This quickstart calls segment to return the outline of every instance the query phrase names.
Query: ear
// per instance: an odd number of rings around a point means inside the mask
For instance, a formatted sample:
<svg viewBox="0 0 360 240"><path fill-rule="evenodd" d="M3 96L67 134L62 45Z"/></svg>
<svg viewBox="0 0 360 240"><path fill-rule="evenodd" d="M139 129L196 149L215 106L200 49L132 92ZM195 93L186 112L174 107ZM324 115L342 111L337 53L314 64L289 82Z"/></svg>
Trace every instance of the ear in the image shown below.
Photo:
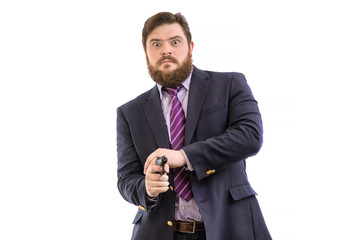
<svg viewBox="0 0 360 240"><path fill-rule="evenodd" d="M147 51L144 47L144 53L147 60L148 62L148 56Z"/></svg>
<svg viewBox="0 0 360 240"><path fill-rule="evenodd" d="M189 53L192 54L194 46L194 42L192 41L189 45Z"/></svg>
<svg viewBox="0 0 360 240"><path fill-rule="evenodd" d="M147 51L146 48L143 48L145 55L147 55Z"/></svg>

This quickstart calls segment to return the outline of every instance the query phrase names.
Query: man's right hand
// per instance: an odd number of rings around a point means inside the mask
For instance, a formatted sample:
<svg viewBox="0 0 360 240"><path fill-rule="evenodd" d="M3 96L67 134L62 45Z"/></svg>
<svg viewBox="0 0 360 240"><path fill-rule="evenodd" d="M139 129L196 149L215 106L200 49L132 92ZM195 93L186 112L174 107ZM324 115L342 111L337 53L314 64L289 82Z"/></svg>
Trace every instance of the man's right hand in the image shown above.
<svg viewBox="0 0 360 240"><path fill-rule="evenodd" d="M169 172L169 168L168 164L165 164L165 170L166 174L161 175L155 172L159 172L163 169L162 168L161 166L155 165L155 158L148 167L145 174L145 183L146 191L148 196L153 198L158 196L161 193L166 192L169 188L169 178L167 174Z"/></svg>

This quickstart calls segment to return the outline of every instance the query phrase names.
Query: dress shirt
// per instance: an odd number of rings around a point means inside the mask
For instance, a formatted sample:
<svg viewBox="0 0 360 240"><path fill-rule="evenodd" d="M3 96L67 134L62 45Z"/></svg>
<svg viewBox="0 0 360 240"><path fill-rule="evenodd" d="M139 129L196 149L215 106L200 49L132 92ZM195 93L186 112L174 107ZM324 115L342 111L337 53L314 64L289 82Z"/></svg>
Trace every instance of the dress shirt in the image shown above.
<svg viewBox="0 0 360 240"><path fill-rule="evenodd" d="M188 202L183 199L177 195L175 203L175 220L189 220L202 221L202 217L200 213L198 205L194 197ZM169 94L164 90L163 90L161 84L156 84L159 90L162 107L163 112L167 127L170 139L170 120L171 102L171 98ZM187 79L182 83L183 87L179 91L177 95L180 102L181 102L184 112L186 119L187 114L188 98L192 72ZM182 151L186 159L186 169L192 171L194 170L185 153L183 150Z"/></svg>

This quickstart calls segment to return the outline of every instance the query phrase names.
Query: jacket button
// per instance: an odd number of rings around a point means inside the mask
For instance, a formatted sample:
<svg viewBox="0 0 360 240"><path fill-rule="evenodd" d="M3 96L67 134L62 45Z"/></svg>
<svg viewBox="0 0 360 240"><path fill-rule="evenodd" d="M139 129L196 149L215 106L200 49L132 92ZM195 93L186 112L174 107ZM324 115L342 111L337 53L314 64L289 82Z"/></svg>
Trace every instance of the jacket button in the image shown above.
<svg viewBox="0 0 360 240"><path fill-rule="evenodd" d="M171 187L170 185L170 190L173 191L174 190L172 185Z"/></svg>
<svg viewBox="0 0 360 240"><path fill-rule="evenodd" d="M167 223L170 227L173 226L173 225L172 221L168 221Z"/></svg>

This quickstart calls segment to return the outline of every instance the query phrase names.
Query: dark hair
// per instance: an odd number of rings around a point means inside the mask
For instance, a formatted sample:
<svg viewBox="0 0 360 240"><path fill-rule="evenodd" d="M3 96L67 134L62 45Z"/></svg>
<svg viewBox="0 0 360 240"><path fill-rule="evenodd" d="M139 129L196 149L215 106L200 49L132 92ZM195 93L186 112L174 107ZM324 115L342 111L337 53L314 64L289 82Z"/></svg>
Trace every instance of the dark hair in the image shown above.
<svg viewBox="0 0 360 240"><path fill-rule="evenodd" d="M146 50L146 41L149 34L157 27L161 25L167 24L178 23L182 28L187 39L188 44L189 46L192 40L192 39L189 27L187 22L184 16L179 13L173 14L169 12L160 12L151 17L145 22L142 33L142 41L144 49Z"/></svg>

